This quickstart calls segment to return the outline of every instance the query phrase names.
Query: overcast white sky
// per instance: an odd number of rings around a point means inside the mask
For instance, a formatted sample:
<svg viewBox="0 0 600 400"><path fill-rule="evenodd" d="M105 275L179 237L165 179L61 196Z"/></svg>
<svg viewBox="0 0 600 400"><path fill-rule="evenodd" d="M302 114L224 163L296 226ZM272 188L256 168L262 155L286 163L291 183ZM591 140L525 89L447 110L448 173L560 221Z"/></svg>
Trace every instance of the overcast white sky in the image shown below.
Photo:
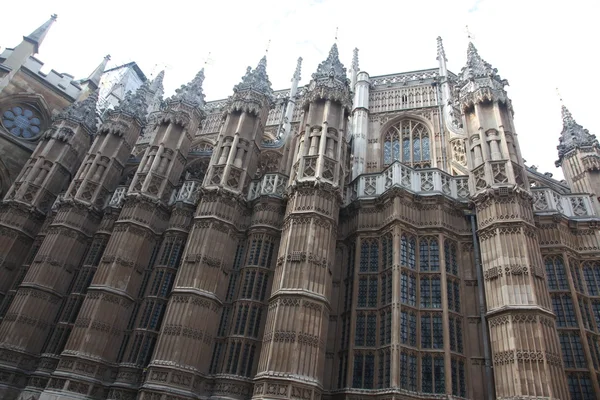
<svg viewBox="0 0 600 400"><path fill-rule="evenodd" d="M70 73L78 78L87 76L106 54L111 54L112 60L108 67L135 60L149 78L166 68L165 87L166 95L171 95L175 88L190 80L203 65L210 51L213 63L207 66L204 87L208 101L227 97L249 64L254 67L262 56L270 38L267 69L274 89L288 88L298 56L304 57L302 83L307 83L319 62L324 59L334 40L336 26L339 27L338 44L342 61L349 68L354 46L360 48L360 68L373 76L436 67L436 36L443 36L450 71L458 73L466 60L467 38L464 26L468 24L479 52L510 84L508 91L514 105L517 131L527 165L536 164L541 172L553 172L556 178L562 178L562 172L555 169L556 148L561 127L560 104L554 88L559 87L565 102L578 122L600 137L600 121L592 115L599 112L595 102L600 91L598 44L600 37L600 2L591 0L548 1L536 0L441 0L386 1L320 0L285 1L281 0L146 1L104 0L99 2L69 1L30 0L25 3L10 1L3 5L3 20L0 26L0 47L12 47L55 12L59 16L36 57L45 63L44 69Z"/></svg>

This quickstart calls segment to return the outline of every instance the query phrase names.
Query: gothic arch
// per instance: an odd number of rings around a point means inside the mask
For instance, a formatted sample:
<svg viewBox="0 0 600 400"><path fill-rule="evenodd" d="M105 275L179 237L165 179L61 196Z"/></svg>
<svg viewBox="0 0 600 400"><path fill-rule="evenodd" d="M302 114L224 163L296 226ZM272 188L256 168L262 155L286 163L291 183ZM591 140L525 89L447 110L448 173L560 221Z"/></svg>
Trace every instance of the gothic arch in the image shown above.
<svg viewBox="0 0 600 400"><path fill-rule="evenodd" d="M4 115L4 113L10 111L16 107L27 110L33 113L33 118L39 119L39 124L35 124L40 130L30 137L18 136L9 132L9 127L5 126L5 122L3 118L0 118L0 124L7 134L19 140L22 140L30 142L37 141L42 135L42 133L50 127L52 120L48 105L43 97L39 94L23 93L19 93L0 99L0 117Z"/></svg>
<svg viewBox="0 0 600 400"><path fill-rule="evenodd" d="M427 119L419 116L407 113L403 113L396 118L392 119L383 125L380 133L381 149L381 165L386 166L398 161L411 166L423 168L431 167L435 154L434 155L435 140L433 126Z"/></svg>

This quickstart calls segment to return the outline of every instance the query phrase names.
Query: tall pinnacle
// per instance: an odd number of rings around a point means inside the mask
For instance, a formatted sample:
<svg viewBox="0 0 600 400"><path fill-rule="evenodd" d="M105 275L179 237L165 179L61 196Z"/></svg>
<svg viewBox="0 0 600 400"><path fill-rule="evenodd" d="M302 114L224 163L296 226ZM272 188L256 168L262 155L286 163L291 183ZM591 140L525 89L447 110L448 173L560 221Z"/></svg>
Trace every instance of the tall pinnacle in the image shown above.
<svg viewBox="0 0 600 400"><path fill-rule="evenodd" d="M51 26L57 19L57 15L53 14L47 21L35 30L28 36L24 36L24 40L31 43L35 46L34 54L39 52L39 47L42 43L49 30Z"/></svg>
<svg viewBox="0 0 600 400"><path fill-rule="evenodd" d="M105 69L108 62L111 58L110 55L106 55L102 61L91 74L87 78L82 81L82 83L87 83L91 85L95 89L99 87L100 81Z"/></svg>
<svg viewBox="0 0 600 400"><path fill-rule="evenodd" d="M150 91L155 92L164 90L163 89L163 83L165 72L164 70L161 70L157 76L152 81L150 85Z"/></svg>
<svg viewBox="0 0 600 400"><path fill-rule="evenodd" d="M339 58L339 54L337 44L334 43L329 52L327 59L321 63L318 67L316 72L311 76L315 80L325 79L327 78L336 79L344 82L348 82L348 79L346 75L346 69L340 61Z"/></svg>
<svg viewBox="0 0 600 400"><path fill-rule="evenodd" d="M467 61L466 66L462 68L461 75L463 80L471 79L479 77L484 77L488 76L493 77L497 75L497 69L493 68L489 63L482 59L477 50L472 42L469 42L467 53Z"/></svg>
<svg viewBox="0 0 600 400"><path fill-rule="evenodd" d="M205 78L204 71L203 67L190 82L181 86L180 88L176 90L176 94L171 97L168 101L169 102L179 101L193 105L193 106L200 107L204 105L204 100L205 96L203 92L202 85Z"/></svg>
<svg viewBox="0 0 600 400"><path fill-rule="evenodd" d="M437 60L440 61L442 60L447 61L443 44L442 38L439 35L437 38ZM475 48L475 52L477 52L476 50ZM473 44L471 43L470 43L471 45Z"/></svg>
<svg viewBox="0 0 600 400"><path fill-rule="evenodd" d="M245 90L253 90L264 94L268 96L272 96L273 92L266 70L266 62L267 64L266 56L263 56L254 70L251 69L251 67L247 67L246 74L242 77L242 81L234 87L234 91L237 92Z"/></svg>
<svg viewBox="0 0 600 400"><path fill-rule="evenodd" d="M559 153L559 159L558 164L565 154L571 150L578 147L584 147L598 145L598 141L595 135L590 134L588 130L584 128L576 122L571 113L564 104L561 111L563 122L563 127L559 141L560 141L559 146L557 146Z"/></svg>
<svg viewBox="0 0 600 400"><path fill-rule="evenodd" d="M301 57L299 57L297 61L297 65L293 76L292 80L295 80L300 81L301 77L301 69L303 58Z"/></svg>
<svg viewBox="0 0 600 400"><path fill-rule="evenodd" d="M75 102L67 107L56 116L53 120L67 119L74 120L87 128L89 132L94 133L97 127L97 112L96 108L100 90L96 89L88 96L84 100Z"/></svg>
<svg viewBox="0 0 600 400"><path fill-rule="evenodd" d="M358 55L359 49L357 48L356 47L353 51L352 68L353 70L358 71L359 69L359 60Z"/></svg>
<svg viewBox="0 0 600 400"><path fill-rule="evenodd" d="M144 123L146 122L146 117L148 109L147 100L146 100L150 85L149 81L145 81L133 94L130 90L125 97L115 109L115 112L129 115Z"/></svg>

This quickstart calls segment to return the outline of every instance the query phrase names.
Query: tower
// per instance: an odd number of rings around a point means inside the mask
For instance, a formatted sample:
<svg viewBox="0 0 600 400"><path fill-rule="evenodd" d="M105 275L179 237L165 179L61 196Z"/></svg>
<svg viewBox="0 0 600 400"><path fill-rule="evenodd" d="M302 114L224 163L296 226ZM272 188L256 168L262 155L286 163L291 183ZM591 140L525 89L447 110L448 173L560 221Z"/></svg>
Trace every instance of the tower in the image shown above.
<svg viewBox="0 0 600 400"><path fill-rule="evenodd" d="M581 193L588 193L592 195L597 215L600 215L600 146L595 135L590 134L588 130L584 128L576 122L569 110L563 104L562 109L563 128L561 133L559 146L557 147L559 158L556 162L556 166L562 168L566 180L569 186L574 192ZM582 212L580 208L575 206L574 211L576 214Z"/></svg>
<svg viewBox="0 0 600 400"><path fill-rule="evenodd" d="M301 123L300 139L291 174L286 216L282 231L265 328L263 344L255 380L254 399L268 398L272 395L291 397L305 392L310 398L318 398L321 394L325 362L325 349L331 304L332 283L331 274L334 262L338 216L346 169L343 161L347 152L346 131L351 104L351 93L345 69L339 60L337 45L333 44L326 60L319 65L303 97L304 119Z"/></svg>
<svg viewBox="0 0 600 400"><path fill-rule="evenodd" d="M514 126L512 105L504 89L507 84L492 66L481 58L473 44L469 42L466 66L461 70L457 91L465 132L467 136L471 194L476 210L487 307L487 318L490 334L496 392L496 397L506 399L536 397L569 399L560 353L555 319L549 297L533 214L532 199ZM528 362L520 361L527 356Z"/></svg>

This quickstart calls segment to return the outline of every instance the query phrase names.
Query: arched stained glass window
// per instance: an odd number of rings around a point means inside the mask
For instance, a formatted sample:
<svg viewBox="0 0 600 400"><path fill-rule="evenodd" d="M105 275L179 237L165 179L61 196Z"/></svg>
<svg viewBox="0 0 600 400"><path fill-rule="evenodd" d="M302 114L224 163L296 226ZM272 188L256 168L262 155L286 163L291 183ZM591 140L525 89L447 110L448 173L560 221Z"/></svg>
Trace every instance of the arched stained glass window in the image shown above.
<svg viewBox="0 0 600 400"><path fill-rule="evenodd" d="M430 151L430 135L426 126L417 120L405 119L390 127L385 133L383 139L383 165L389 165L396 161L400 161L407 164L419 167L429 167L431 158Z"/></svg>

